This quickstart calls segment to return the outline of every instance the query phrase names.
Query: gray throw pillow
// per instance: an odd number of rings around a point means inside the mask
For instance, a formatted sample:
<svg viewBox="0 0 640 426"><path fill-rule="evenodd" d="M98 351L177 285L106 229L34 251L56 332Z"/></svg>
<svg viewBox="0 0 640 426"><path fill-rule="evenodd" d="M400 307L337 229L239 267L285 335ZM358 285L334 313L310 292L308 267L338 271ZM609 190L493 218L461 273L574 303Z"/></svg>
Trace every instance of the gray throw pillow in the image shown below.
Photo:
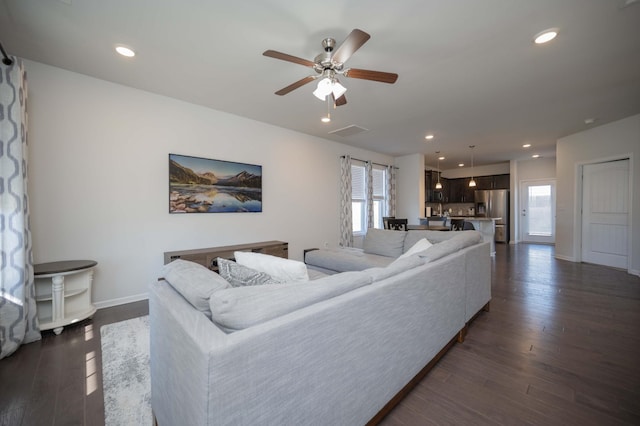
<svg viewBox="0 0 640 426"><path fill-rule="evenodd" d="M210 297L214 292L231 287L229 283L219 275L203 266L194 262L177 259L164 266L161 273L163 278L190 303L198 310L202 312L211 320L211 314L209 301Z"/></svg>
<svg viewBox="0 0 640 426"><path fill-rule="evenodd" d="M363 248L364 252L383 256L396 258L403 254L404 242L407 232L408 231L382 230L384 229L369 228L363 242Z"/></svg>
<svg viewBox="0 0 640 426"><path fill-rule="evenodd" d="M234 261L221 258L217 258L219 273L223 278L229 282L232 287L251 286L269 284L281 284L282 282L265 273L239 264Z"/></svg>

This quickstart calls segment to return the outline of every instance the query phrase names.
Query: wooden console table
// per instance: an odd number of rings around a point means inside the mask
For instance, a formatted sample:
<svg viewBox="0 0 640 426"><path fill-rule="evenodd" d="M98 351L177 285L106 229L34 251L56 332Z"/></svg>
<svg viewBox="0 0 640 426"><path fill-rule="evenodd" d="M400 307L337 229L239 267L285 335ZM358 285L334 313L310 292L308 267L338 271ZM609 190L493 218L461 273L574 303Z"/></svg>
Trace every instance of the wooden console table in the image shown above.
<svg viewBox="0 0 640 426"><path fill-rule="evenodd" d="M92 316L97 311L91 300L91 292L93 277L93 268L98 264L94 260L73 260L38 264L34 265L34 273L36 292L36 299L38 315L41 330L53 329L55 334L60 334L63 330L64 326L81 321Z"/></svg>
<svg viewBox="0 0 640 426"><path fill-rule="evenodd" d="M276 256L284 258L288 258L288 243L280 241L268 241L264 242L216 247L188 250L164 252L164 264L167 264L174 260L179 259L195 262L200 264L214 271L218 271L217 262L218 257L226 259L233 260L235 251L248 251Z"/></svg>

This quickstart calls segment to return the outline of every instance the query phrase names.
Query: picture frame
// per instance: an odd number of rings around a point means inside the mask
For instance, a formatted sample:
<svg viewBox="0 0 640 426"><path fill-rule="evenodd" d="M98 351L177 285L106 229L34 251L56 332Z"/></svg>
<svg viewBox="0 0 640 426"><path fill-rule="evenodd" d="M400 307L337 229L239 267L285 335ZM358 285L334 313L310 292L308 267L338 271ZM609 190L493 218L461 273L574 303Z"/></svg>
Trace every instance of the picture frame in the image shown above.
<svg viewBox="0 0 640 426"><path fill-rule="evenodd" d="M262 166L258 165L169 153L169 214L198 213L257 213L262 212Z"/></svg>

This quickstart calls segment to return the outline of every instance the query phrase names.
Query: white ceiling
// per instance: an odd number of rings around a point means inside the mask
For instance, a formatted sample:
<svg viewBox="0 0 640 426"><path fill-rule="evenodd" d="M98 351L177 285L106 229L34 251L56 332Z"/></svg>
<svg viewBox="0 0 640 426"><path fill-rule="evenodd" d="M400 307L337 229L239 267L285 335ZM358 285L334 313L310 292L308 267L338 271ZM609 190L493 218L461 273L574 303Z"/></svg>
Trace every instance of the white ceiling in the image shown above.
<svg viewBox="0 0 640 426"><path fill-rule="evenodd" d="M392 155L425 153L428 164L435 164L434 153L440 150L448 159L440 163L443 169L454 168L459 161L470 162L469 145L475 145L475 165L527 158L534 152L546 157L554 157L556 139L588 128L585 118L596 118L595 126L640 113L640 3L633 0L400 0L396 1L342 0L306 1L278 0L210 1L193 0L0 0L0 41L10 54L332 140ZM400 78L394 85L342 77L349 103L332 112L332 123L319 122L327 107L313 96L314 82L281 97L274 92L314 72L302 66L262 56L263 51L271 49L311 60L322 51L321 40L333 36L339 44L356 27L371 34L371 39L347 61L345 66L398 73ZM551 26L561 29L557 39L542 47L532 44L533 35ZM369 130L349 137L333 136L327 132L351 125L360 126ZM115 55L113 46L120 43L132 46L138 53L133 60ZM423 137L432 131L437 137L429 143ZM533 145L527 152L521 146L526 142Z"/></svg>

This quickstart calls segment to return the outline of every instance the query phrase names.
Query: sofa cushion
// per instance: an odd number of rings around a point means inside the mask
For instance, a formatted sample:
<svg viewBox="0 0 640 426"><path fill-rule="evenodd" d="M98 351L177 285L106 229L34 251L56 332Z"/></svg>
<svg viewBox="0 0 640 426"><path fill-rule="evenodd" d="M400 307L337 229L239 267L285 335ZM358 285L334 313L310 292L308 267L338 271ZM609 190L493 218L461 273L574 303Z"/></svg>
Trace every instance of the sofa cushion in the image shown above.
<svg viewBox="0 0 640 426"><path fill-rule="evenodd" d="M447 255L458 251L466 247L482 242L482 234L477 231L462 231L458 232L451 232L456 235L445 241L435 244L422 252L418 253L419 256L425 259L425 262L430 262L441 258Z"/></svg>
<svg viewBox="0 0 640 426"><path fill-rule="evenodd" d="M404 242L407 232L407 231L384 230L384 229L369 228L364 238L363 247L364 252L367 253L396 258L403 254Z"/></svg>
<svg viewBox="0 0 640 426"><path fill-rule="evenodd" d="M217 261L220 275L229 282L232 287L251 286L270 284L279 284L283 281L276 279L265 273L239 264L233 261L221 258L218 258Z"/></svg>
<svg viewBox="0 0 640 426"><path fill-rule="evenodd" d="M403 253L398 259L400 259L411 256L411 255L416 254L425 250L432 246L431 242L430 242L425 238L421 238L423 239L418 240L415 244Z"/></svg>
<svg viewBox="0 0 640 426"><path fill-rule="evenodd" d="M378 267L370 268L364 271L366 273L371 277L373 282L377 282L406 271L412 269L425 263L424 259L416 255L412 255L407 257L399 258L394 261L389 265L385 267Z"/></svg>
<svg viewBox="0 0 640 426"><path fill-rule="evenodd" d="M216 273L199 264L189 261L177 259L164 266L161 272L162 277L166 281L192 305L211 319L211 314L209 301L210 297L214 292L231 287L230 283Z"/></svg>
<svg viewBox="0 0 640 426"><path fill-rule="evenodd" d="M404 242L404 252L408 251L412 247L416 244L416 242L424 238L433 244L448 240L454 236L456 232L448 232L428 230L409 230Z"/></svg>
<svg viewBox="0 0 640 426"><path fill-rule="evenodd" d="M385 256L365 253L362 249L352 248L336 248L334 249L324 249L308 251L305 256L305 262L309 265L322 268L326 270L341 272L352 271L359 271L374 267L383 267L388 265L395 259ZM402 231L393 231L397 233Z"/></svg>
<svg viewBox="0 0 640 426"><path fill-rule="evenodd" d="M371 283L371 277L362 272L347 272L324 277L317 280L301 284L266 285L255 287L246 287L226 289L215 293L210 300L213 321L228 331L240 330L286 314L302 308L339 295Z"/></svg>
<svg viewBox="0 0 640 426"><path fill-rule="evenodd" d="M308 281L309 278L306 266L303 262L265 254L241 251L236 251L234 254L235 259L238 264L263 272L278 280L283 282L300 281Z"/></svg>

